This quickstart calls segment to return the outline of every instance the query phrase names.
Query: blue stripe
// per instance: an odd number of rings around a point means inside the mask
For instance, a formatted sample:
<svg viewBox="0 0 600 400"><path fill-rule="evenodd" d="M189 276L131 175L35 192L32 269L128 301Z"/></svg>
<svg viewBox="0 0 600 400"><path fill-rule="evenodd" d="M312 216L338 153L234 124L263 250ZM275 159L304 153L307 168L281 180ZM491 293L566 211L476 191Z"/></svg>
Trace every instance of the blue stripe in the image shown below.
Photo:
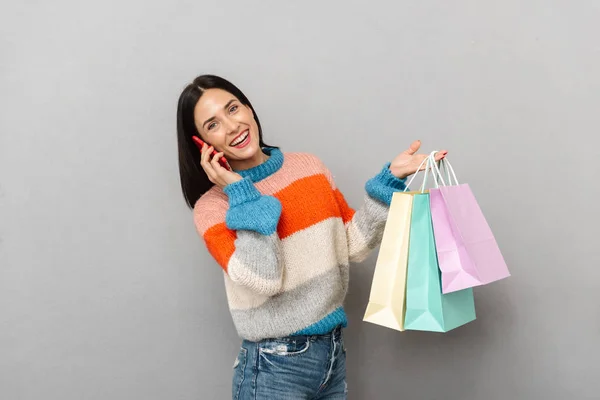
<svg viewBox="0 0 600 400"><path fill-rule="evenodd" d="M319 321L293 334L294 335L320 335L330 333L333 329L339 325L343 327L347 327L347 317L343 307L339 307Z"/></svg>

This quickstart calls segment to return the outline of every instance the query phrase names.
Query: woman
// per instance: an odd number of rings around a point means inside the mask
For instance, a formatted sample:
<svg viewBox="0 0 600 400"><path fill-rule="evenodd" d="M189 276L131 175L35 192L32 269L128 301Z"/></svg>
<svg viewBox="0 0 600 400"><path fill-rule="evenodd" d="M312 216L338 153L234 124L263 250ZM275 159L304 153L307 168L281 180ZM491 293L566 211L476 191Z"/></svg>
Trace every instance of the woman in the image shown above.
<svg viewBox="0 0 600 400"><path fill-rule="evenodd" d="M193 213L195 225L208 250L224 271L225 288L232 317L242 344L234 365L232 393L234 399L346 399L345 354L342 330L348 324L343 303L347 291L350 262L360 262L380 243L392 193L404 189L406 177L416 172L426 155L416 153L421 143L417 141L384 166L381 171L367 182L364 204L356 211L349 207L325 165L314 155L303 153L284 153L278 148L264 144L260 122L249 100L235 85L217 76L203 74L184 89L179 99L177 117L180 176L184 196ZM206 142L200 152L193 139L194 135ZM218 163L221 158L227 159L231 171ZM439 160L447 154L444 150L435 156Z"/></svg>

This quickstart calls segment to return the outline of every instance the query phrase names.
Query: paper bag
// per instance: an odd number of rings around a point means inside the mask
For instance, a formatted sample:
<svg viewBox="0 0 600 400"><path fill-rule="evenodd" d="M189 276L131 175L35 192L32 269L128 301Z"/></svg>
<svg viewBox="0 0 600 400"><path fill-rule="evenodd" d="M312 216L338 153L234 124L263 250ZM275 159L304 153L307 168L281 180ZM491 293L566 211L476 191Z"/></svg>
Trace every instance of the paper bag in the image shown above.
<svg viewBox="0 0 600 400"><path fill-rule="evenodd" d="M406 308L404 328L408 330L414 330L440 332L446 332L476 319L474 300L472 289L466 289L447 294L442 294L440 272L437 259L436 244L434 239L430 205L428 193L414 195L410 229L406 292Z"/></svg>
<svg viewBox="0 0 600 400"><path fill-rule="evenodd" d="M511 276L492 232L468 184L459 184L451 166L446 160L441 160L440 165L448 171L448 184L454 176L455 185L446 186L439 169L435 166L436 172L442 183L438 188L430 189L430 204L439 265L442 276L442 293L448 293L489 283Z"/></svg>
<svg viewBox="0 0 600 400"><path fill-rule="evenodd" d="M384 326L395 330L404 331L403 321L405 309L405 297L407 261L412 204L413 197L411 193L397 192L393 195L374 272L369 301L364 316L364 321Z"/></svg>

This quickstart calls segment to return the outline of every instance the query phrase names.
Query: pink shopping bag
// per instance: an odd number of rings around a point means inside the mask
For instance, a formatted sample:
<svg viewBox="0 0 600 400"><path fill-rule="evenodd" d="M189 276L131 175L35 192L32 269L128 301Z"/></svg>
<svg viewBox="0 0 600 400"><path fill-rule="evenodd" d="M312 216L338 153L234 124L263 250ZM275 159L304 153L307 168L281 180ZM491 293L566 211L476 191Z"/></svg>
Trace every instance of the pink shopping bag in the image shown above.
<svg viewBox="0 0 600 400"><path fill-rule="evenodd" d="M439 266L441 272L442 290L444 294L491 283L510 276L510 273L492 232L468 184L459 184L454 171L448 161L444 159L439 163L447 172L448 184L454 179L454 185L446 186L444 179L436 163L432 161L435 171L436 188L430 189L430 202L433 227ZM434 151L430 157L434 157Z"/></svg>

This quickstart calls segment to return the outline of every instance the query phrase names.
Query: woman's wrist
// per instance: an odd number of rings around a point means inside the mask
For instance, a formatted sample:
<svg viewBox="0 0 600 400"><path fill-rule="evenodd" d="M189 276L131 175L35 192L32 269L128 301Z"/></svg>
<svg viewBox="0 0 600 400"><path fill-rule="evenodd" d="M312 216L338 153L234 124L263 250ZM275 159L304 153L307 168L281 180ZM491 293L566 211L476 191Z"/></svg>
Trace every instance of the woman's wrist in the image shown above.
<svg viewBox="0 0 600 400"><path fill-rule="evenodd" d="M404 168L394 168L390 165L389 169L391 174L395 177L401 180L403 180L407 178L409 176L413 173Z"/></svg>

